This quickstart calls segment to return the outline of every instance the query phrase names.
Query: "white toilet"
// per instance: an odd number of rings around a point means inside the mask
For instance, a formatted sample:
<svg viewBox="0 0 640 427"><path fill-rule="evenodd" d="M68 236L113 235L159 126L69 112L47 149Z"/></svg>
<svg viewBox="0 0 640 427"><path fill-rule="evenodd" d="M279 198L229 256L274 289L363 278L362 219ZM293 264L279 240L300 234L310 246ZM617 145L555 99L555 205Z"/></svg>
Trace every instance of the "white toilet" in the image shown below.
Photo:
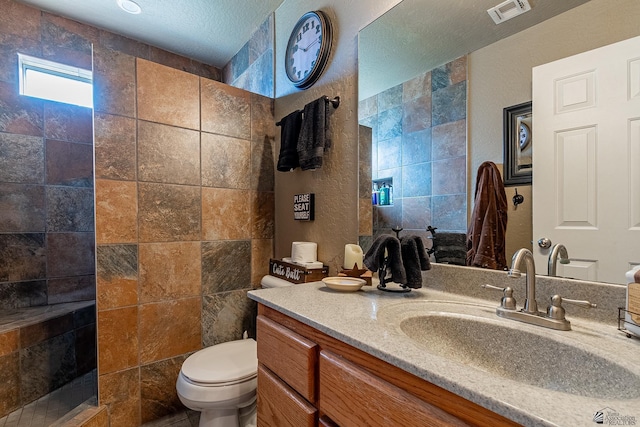
<svg viewBox="0 0 640 427"><path fill-rule="evenodd" d="M257 356L257 342L249 338L219 344L202 349L189 356L183 364L176 383L177 394L181 402L190 409L201 412L199 427L256 427ZM283 286L291 286L289 282L270 276L265 276L262 281L263 288Z"/></svg>

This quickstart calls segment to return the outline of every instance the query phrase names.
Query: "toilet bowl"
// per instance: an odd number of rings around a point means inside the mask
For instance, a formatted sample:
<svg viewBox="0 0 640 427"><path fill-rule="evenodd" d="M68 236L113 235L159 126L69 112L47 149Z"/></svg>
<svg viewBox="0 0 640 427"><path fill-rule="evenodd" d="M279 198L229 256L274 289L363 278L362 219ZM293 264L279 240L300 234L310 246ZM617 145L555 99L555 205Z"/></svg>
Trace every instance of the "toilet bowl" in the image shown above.
<svg viewBox="0 0 640 427"><path fill-rule="evenodd" d="M256 400L257 380L257 342L251 338L214 345L198 351L187 358L183 364L176 383L177 394L181 402L188 408L200 412L200 427L255 427L257 410ZM291 286L290 282L271 276L265 276L261 282L263 288Z"/></svg>
<svg viewBox="0 0 640 427"><path fill-rule="evenodd" d="M215 345L198 351L187 358L183 364L176 383L176 388L179 399L188 408L201 412L200 419L200 427L246 427L255 426L256 422L257 358L257 346L254 339L244 339Z"/></svg>

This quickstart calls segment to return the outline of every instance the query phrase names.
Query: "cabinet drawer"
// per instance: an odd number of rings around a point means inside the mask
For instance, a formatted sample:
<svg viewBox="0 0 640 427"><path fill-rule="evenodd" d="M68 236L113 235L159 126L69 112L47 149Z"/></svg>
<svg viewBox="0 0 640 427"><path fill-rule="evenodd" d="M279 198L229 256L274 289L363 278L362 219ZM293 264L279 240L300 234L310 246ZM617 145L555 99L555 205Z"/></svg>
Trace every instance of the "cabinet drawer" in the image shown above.
<svg viewBox="0 0 640 427"><path fill-rule="evenodd" d="M258 366L258 390L257 394L258 416L258 427L311 427L316 425L317 421L317 410L288 386L261 364Z"/></svg>
<svg viewBox="0 0 640 427"><path fill-rule="evenodd" d="M385 426L422 427L426 425L431 427L444 426L466 426L463 421L387 382L333 353L323 350L320 354L319 380L320 384L319 409L342 427L358 426Z"/></svg>
<svg viewBox="0 0 640 427"><path fill-rule="evenodd" d="M267 367L301 395L310 402L315 403L316 399L316 389L315 374L318 350L316 344L267 318L263 316L257 316L257 344L258 360Z"/></svg>

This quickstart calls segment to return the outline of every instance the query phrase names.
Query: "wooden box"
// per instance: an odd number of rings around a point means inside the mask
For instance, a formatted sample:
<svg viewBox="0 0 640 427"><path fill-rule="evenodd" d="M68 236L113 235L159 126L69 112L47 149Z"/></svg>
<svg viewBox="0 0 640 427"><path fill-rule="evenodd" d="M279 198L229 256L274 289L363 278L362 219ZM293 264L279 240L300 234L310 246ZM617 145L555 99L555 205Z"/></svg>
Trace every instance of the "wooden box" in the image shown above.
<svg viewBox="0 0 640 427"><path fill-rule="evenodd" d="M328 276L329 267L324 264L322 268L314 269L310 269L301 265L285 262L280 260L270 259L270 275L283 279L295 284L314 282L319 281Z"/></svg>

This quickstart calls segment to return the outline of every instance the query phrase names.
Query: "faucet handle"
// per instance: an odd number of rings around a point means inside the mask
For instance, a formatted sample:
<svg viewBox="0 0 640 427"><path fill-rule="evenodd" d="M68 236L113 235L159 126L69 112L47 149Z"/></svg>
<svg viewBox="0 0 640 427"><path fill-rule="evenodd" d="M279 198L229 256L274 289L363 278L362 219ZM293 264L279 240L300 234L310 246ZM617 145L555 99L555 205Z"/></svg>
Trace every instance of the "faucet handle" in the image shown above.
<svg viewBox="0 0 640 427"><path fill-rule="evenodd" d="M562 302L567 302L565 303L576 305L583 308L595 308L598 306L585 300L576 300L564 298L556 294L551 299L551 303L547 309L547 317L554 319L561 320L565 320L565 310L562 306Z"/></svg>
<svg viewBox="0 0 640 427"><path fill-rule="evenodd" d="M597 304L584 300L576 300L572 299L562 298L562 302L564 302L584 308L597 308Z"/></svg>
<svg viewBox="0 0 640 427"><path fill-rule="evenodd" d="M516 301L513 297L513 289L510 287L500 287L488 284L484 284L481 288L499 290L503 292L503 298L501 299L501 303L500 307L504 309L512 310L516 310Z"/></svg>

